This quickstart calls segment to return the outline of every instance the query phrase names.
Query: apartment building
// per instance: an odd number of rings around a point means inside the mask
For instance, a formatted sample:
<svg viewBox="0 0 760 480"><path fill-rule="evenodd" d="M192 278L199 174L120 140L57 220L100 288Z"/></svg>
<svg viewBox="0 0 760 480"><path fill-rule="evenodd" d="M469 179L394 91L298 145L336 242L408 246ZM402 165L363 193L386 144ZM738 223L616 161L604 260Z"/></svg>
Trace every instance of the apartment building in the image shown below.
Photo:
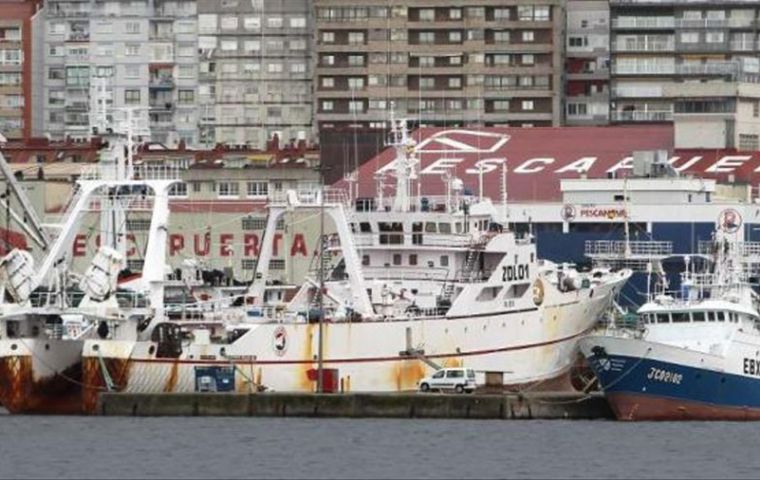
<svg viewBox="0 0 760 480"><path fill-rule="evenodd" d="M610 39L609 16L609 0L568 0L567 4L565 78L566 78L565 99L565 124L570 125L604 125L609 123L609 64L610 60L609 43Z"/></svg>
<svg viewBox="0 0 760 480"><path fill-rule="evenodd" d="M198 110L196 105L198 84L197 6L194 0L45 0L44 131L54 138L86 138L91 133L89 112L93 104L92 78L105 78L109 101L118 116L128 108L132 109L142 130L148 132L151 140L174 146L181 141L194 146L198 141Z"/></svg>
<svg viewBox="0 0 760 480"><path fill-rule="evenodd" d="M200 75L199 100L201 107L201 143L205 145L220 143L261 148L276 135L281 141L300 140L314 141L315 137L313 126L312 70L313 18L310 0L198 0L199 18Z"/></svg>
<svg viewBox="0 0 760 480"><path fill-rule="evenodd" d="M37 32L34 27L42 0L22 0L10 1L0 1L0 133L9 139L28 139L31 135L33 120L33 92L32 85L33 77L34 39Z"/></svg>
<svg viewBox="0 0 760 480"><path fill-rule="evenodd" d="M389 2L378 0L314 0L316 19L316 54L315 81L316 119L320 129L346 127L383 128L393 101L395 112L423 125L448 126L480 125L493 126L542 126L559 125L563 116L561 109L565 11L561 0L480 0L469 2L449 0L412 0L405 2Z"/></svg>
<svg viewBox="0 0 760 480"><path fill-rule="evenodd" d="M695 84L701 84L699 98L707 99L712 95L709 90L711 86L717 89L718 97L724 97L725 91L720 84L738 82L737 76L758 69L758 56L760 49L758 34L760 3L756 0L723 0L719 2L703 0L610 0L611 18L611 121L615 123L670 122L674 117L676 98ZM731 108L724 102L713 102L698 108ZM736 104L736 99L725 98L727 102Z"/></svg>

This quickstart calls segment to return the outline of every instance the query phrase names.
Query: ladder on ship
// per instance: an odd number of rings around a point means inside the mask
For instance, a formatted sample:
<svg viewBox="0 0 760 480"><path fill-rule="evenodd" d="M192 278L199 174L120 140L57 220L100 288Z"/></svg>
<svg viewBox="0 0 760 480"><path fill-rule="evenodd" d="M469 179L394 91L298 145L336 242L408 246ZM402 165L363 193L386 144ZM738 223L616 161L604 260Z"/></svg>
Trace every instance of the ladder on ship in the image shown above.
<svg viewBox="0 0 760 480"><path fill-rule="evenodd" d="M443 290L441 296L441 301L450 302L453 296L456 286L457 281L462 281L467 282L471 280L473 275L477 270L478 264L481 257L482 249L484 248L486 241L482 240L474 244L468 249L462 269L459 276L455 276L452 280L444 283Z"/></svg>

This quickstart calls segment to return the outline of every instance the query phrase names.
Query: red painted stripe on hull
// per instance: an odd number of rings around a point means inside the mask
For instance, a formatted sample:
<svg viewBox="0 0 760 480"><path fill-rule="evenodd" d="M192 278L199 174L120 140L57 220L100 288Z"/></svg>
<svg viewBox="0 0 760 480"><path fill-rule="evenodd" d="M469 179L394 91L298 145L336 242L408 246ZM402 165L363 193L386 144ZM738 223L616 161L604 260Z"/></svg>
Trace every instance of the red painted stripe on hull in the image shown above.
<svg viewBox="0 0 760 480"><path fill-rule="evenodd" d="M618 420L631 421L665 421L688 420L756 421L760 420L760 408L725 406L665 397L660 397L649 395L626 393L613 393L606 395L609 403Z"/></svg>
<svg viewBox="0 0 760 480"><path fill-rule="evenodd" d="M235 359L231 360L180 359L164 358L130 358L130 362L141 363L157 363L211 365L229 365L231 361L238 365L245 365L250 364L261 365L278 364L282 365L305 364L314 364L317 360L239 360ZM430 359L439 359L453 357L475 356L547 346L571 340L585 335L591 331L594 326L577 334L551 341L516 346L474 351L426 355ZM398 361L408 359L413 361L416 357L408 357L395 356L389 357L352 358L334 359L327 358L322 361L326 364L379 362Z"/></svg>

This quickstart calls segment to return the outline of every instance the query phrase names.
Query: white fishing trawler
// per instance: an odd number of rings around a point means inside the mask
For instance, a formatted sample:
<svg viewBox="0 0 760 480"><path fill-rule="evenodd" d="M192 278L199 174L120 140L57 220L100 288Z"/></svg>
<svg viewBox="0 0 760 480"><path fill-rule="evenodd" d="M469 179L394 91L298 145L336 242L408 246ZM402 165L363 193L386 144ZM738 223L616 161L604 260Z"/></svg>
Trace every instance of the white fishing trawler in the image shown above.
<svg viewBox="0 0 760 480"><path fill-rule="evenodd" d="M648 301L638 310L639 328L614 330L605 335L592 335L581 340L581 346L617 418L623 420L735 420L760 419L760 315L758 309L760 302L749 281L750 276L756 276L760 258L760 244L738 241L734 225L723 222L717 230L714 241L700 244L700 251L709 262L701 262L702 256L687 259L679 291L671 291L663 278L655 282Z"/></svg>
<svg viewBox="0 0 760 480"><path fill-rule="evenodd" d="M412 195L417 179L414 144L407 134L406 122L392 120L392 144L398 156L394 169L396 190L393 198L379 191L376 200L352 203L346 191L324 188L320 191L289 191L271 196L266 230L254 277L243 306L249 315L240 321L217 323L157 321L142 332L132 328L134 339L89 339L84 348L85 410L93 411L100 388L131 392L255 391L265 389L280 391L401 391L417 389L419 380L441 366L465 366L481 372L500 372L505 386L556 385L566 377L577 356L577 340L590 330L630 275L629 270L580 272L572 268L538 260L531 237L519 238L496 222L499 214L488 199L465 199L456 178L447 178L447 196L438 199ZM318 275L310 276L285 308L274 308L265 297L275 224L288 211L310 211L333 223L336 234L324 237L318 256ZM145 260L162 264L161 257Z"/></svg>

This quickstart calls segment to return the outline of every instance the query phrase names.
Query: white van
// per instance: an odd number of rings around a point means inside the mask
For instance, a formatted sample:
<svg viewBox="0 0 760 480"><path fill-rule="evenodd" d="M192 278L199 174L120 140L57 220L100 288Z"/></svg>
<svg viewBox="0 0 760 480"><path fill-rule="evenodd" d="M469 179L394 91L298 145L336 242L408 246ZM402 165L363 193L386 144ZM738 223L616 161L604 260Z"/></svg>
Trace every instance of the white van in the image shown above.
<svg viewBox="0 0 760 480"><path fill-rule="evenodd" d="M458 393L464 392L471 393L476 389L476 379L474 370L465 368L444 368L439 370L431 376L422 379L419 383L419 388L421 392L436 391L453 390Z"/></svg>

